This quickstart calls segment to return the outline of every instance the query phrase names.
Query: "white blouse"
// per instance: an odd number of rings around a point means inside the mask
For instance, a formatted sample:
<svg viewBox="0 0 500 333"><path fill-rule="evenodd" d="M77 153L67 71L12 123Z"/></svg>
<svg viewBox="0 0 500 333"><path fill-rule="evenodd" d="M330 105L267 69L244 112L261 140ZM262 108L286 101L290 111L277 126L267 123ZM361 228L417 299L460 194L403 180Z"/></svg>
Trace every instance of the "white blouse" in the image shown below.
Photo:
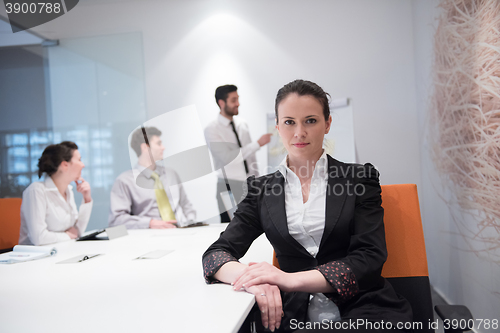
<svg viewBox="0 0 500 333"><path fill-rule="evenodd" d="M302 189L299 177L287 166L287 156L281 163L278 168L285 178L285 206L288 228L290 235L310 253L313 257L317 256L321 240L324 232L326 209L326 196L328 180L328 162L326 153L324 152L316 163L311 182L309 195L306 203L303 202ZM311 294L310 304L317 304L314 299L322 299L323 308L311 312L313 307L309 306L308 317L308 321L318 321L318 317L320 313L324 317L334 321L341 320L337 305L320 293ZM321 313L325 311L329 313Z"/></svg>
<svg viewBox="0 0 500 333"><path fill-rule="evenodd" d="M33 182L23 193L23 198L21 208L21 225L19 243L21 245L42 245L64 241L72 239L64 232L68 229L73 226L77 229L80 236L85 230L90 218L93 202L85 203L82 201L79 212L76 206L71 184L66 190L66 201L59 192L51 177L44 174L44 179L40 182Z"/></svg>
<svg viewBox="0 0 500 333"><path fill-rule="evenodd" d="M316 163L311 181L309 197L306 203L303 202L302 189L300 181L297 175L287 167L286 157L279 166L279 170L283 175L285 179L285 207L288 227L290 235L310 253L314 257L316 257L324 230L325 224L326 200L326 194L328 178L328 160L324 151L320 158Z"/></svg>

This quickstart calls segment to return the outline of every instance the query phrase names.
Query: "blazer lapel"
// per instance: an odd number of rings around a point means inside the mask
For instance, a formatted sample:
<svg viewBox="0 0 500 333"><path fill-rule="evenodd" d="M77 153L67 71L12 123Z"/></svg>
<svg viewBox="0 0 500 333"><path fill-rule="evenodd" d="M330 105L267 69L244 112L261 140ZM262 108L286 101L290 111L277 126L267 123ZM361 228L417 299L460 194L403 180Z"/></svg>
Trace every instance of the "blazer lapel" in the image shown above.
<svg viewBox="0 0 500 333"><path fill-rule="evenodd" d="M346 176L351 171L346 168L351 168L354 166L349 166L334 159L327 154L328 159L329 173L327 190L326 201L326 206L325 227L320 245L320 249L329 237L338 222L342 210L346 199L348 190L346 185L347 181Z"/></svg>
<svg viewBox="0 0 500 333"><path fill-rule="evenodd" d="M288 227L285 206L285 184L283 175L278 171L277 171L266 186L265 191L270 195L264 195L264 202L268 210L270 219L283 238L290 244L303 254L310 256L310 254L290 235Z"/></svg>

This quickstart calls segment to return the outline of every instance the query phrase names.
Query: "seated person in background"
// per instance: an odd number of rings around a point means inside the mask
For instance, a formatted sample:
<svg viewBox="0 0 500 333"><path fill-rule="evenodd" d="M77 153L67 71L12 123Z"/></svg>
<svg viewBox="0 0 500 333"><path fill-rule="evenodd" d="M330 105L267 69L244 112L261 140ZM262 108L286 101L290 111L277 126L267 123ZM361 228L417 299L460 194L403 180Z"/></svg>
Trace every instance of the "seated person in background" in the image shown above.
<svg viewBox="0 0 500 333"><path fill-rule="evenodd" d="M89 221L93 205L90 185L81 176L81 171L84 167L77 145L73 142L65 141L59 144L49 145L43 152L38 164L38 174L40 179L44 175L43 181L32 183L23 193L21 209L21 223L19 245L42 245L64 241L76 238L84 232ZM77 191L83 195L83 201L78 211L75 202L71 182L75 182Z"/></svg>
<svg viewBox="0 0 500 333"><path fill-rule="evenodd" d="M308 310L309 305L322 299L328 302L331 312L320 314L334 319L339 309L340 320L360 320L394 322L412 322L412 311L408 301L396 294L392 286L380 275L387 255L378 171L370 164L360 165L343 163L326 154L322 146L325 134L329 132L332 119L329 108L328 96L321 87L309 81L297 80L286 85L278 91L275 104L276 126L288 154L275 173L256 178L252 176L247 179L248 195L238 206L233 219L217 241L210 246L203 256L203 268L207 283L223 282L233 284L236 291L242 288L255 296L263 326L270 329L291 330L297 322L317 321ZM254 240L264 232L276 252L280 270L267 262L243 264L238 261L246 252Z"/></svg>
<svg viewBox="0 0 500 333"><path fill-rule="evenodd" d="M147 140L141 128L136 130L132 136L131 145L138 157L138 163L134 168L139 174L136 181L133 170L126 171L117 178L111 191L109 226L125 225L128 229L151 228L159 229L174 228L176 222L195 221L196 213L187 197L176 172L170 168L166 168L154 163L163 159L164 147L161 140L161 131L154 127L146 127Z"/></svg>

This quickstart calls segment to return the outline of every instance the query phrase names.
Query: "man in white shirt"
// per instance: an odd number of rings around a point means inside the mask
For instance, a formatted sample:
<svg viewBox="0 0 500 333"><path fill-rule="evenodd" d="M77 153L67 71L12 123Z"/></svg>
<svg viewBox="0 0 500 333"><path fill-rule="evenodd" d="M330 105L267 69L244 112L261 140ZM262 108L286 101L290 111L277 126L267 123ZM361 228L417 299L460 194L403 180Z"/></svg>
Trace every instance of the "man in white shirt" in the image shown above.
<svg viewBox="0 0 500 333"><path fill-rule="evenodd" d="M109 226L124 225L129 229L152 228L159 229L174 228L178 225L186 225L190 221L195 221L196 213L187 197L177 173L172 169L161 166L154 162L163 160L164 147L161 140L161 131L154 127L137 129L132 135L131 146L138 155L138 162L134 169L126 171L117 178L111 191Z"/></svg>
<svg viewBox="0 0 500 333"><path fill-rule="evenodd" d="M218 117L207 126L204 131L206 142L210 149L218 175L218 179L216 196L221 217L221 222L229 222L230 220L220 194L227 191L229 187L237 203L242 200L243 192L243 186L248 176L254 175L258 176L258 166L255 154L260 148L270 142L271 133L263 134L255 143L251 139L247 123L241 118L236 119L234 116L238 116L239 98L236 85L225 85L217 88L215 94L216 103L220 109ZM238 156L240 152L242 156Z"/></svg>

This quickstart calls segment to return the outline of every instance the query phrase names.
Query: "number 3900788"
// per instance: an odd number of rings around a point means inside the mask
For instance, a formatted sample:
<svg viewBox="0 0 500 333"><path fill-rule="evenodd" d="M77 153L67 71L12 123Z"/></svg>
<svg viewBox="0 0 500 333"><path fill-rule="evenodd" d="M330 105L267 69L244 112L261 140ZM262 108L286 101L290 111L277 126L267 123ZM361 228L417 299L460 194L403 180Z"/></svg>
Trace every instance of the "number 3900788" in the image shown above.
<svg viewBox="0 0 500 333"><path fill-rule="evenodd" d="M444 329L474 329L474 328L479 329L483 328L488 330L493 329L497 330L499 327L499 320L497 319L489 320L491 319L468 319L470 320L463 319L459 320L455 319L451 320L446 318L443 322L444 326Z"/></svg>
<svg viewBox="0 0 500 333"><path fill-rule="evenodd" d="M48 14L55 13L57 14L61 12L61 4L59 3L51 4L53 3L6 3L5 5L7 14L14 13L22 13L26 14L31 13L31 14L38 13L46 13Z"/></svg>

